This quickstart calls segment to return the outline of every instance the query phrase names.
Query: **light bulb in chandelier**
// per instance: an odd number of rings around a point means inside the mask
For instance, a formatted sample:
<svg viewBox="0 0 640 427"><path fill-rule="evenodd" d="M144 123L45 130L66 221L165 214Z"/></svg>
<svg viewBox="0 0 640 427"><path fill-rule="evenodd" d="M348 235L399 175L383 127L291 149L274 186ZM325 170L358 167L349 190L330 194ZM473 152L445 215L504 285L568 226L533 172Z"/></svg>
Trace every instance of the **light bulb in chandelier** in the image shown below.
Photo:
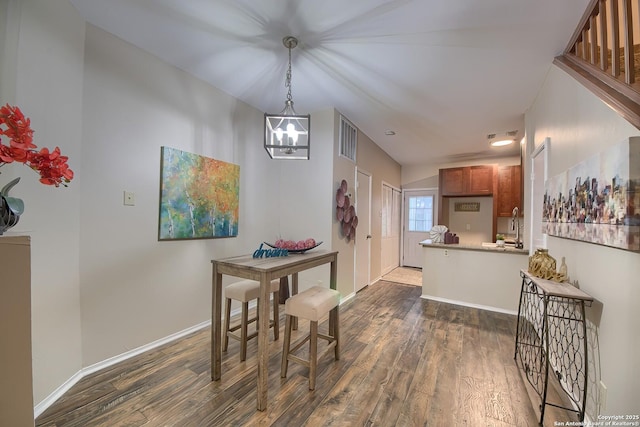
<svg viewBox="0 0 640 427"><path fill-rule="evenodd" d="M281 143L282 143L284 132L280 127L278 127L275 132L277 140Z"/></svg>

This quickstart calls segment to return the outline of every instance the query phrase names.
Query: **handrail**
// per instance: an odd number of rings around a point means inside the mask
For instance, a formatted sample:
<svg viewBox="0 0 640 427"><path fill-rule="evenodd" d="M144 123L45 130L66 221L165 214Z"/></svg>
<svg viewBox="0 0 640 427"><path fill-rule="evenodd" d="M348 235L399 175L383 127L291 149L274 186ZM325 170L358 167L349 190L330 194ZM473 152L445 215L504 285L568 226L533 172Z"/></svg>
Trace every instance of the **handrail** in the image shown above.
<svg viewBox="0 0 640 427"><path fill-rule="evenodd" d="M591 0L562 56L555 58L554 63L569 73L602 99L612 108L640 130L640 82L637 77L640 72L640 45L634 45L634 38L640 41L640 5L632 0Z"/></svg>

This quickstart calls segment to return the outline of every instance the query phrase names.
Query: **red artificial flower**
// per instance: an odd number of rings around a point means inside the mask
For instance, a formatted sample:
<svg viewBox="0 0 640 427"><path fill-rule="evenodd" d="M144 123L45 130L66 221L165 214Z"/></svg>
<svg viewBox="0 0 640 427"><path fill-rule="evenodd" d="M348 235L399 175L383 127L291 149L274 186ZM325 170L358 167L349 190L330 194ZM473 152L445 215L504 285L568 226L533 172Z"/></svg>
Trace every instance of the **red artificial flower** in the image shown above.
<svg viewBox="0 0 640 427"><path fill-rule="evenodd" d="M40 182L46 185L65 186L73 179L73 172L67 165L68 157L61 154L58 146L51 152L46 148L36 151L37 146L33 142L33 131L30 126L30 120L24 116L18 107L8 105L0 107L0 134L9 138L9 145L4 145L0 138L0 167L8 163L16 162L24 164L40 174Z"/></svg>

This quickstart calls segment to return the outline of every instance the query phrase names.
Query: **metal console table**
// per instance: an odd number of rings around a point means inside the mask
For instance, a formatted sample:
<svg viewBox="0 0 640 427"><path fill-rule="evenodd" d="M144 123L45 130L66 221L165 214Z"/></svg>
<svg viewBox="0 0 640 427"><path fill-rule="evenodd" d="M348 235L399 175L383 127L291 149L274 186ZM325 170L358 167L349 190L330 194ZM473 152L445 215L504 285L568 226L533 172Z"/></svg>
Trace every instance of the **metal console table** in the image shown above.
<svg viewBox="0 0 640 427"><path fill-rule="evenodd" d="M522 284L518 314L516 340L514 357L526 374L527 379L541 399L540 412L540 426L543 422L546 404L577 413L580 421L584 421L588 374L588 361L587 336L585 314L585 304L591 305L593 298L584 292L568 283L560 283L538 278L521 269ZM569 407L547 401L550 371L556 377L561 388L571 401L575 407Z"/></svg>

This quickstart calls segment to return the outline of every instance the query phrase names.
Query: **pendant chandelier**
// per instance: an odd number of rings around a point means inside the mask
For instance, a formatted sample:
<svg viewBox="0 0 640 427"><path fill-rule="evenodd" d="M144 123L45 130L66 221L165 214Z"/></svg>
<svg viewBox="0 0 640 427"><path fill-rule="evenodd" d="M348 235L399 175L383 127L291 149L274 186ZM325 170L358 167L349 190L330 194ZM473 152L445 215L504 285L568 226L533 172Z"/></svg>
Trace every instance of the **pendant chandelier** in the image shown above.
<svg viewBox="0 0 640 427"><path fill-rule="evenodd" d="M289 57L287 73L286 72L285 85L288 90L285 102L285 107L279 114L273 114L265 113L264 118L265 132L264 147L272 159L308 160L310 148L310 115L299 115L294 111L291 90L291 50L297 46L298 40L292 36L288 36L283 39L283 44L288 50Z"/></svg>

